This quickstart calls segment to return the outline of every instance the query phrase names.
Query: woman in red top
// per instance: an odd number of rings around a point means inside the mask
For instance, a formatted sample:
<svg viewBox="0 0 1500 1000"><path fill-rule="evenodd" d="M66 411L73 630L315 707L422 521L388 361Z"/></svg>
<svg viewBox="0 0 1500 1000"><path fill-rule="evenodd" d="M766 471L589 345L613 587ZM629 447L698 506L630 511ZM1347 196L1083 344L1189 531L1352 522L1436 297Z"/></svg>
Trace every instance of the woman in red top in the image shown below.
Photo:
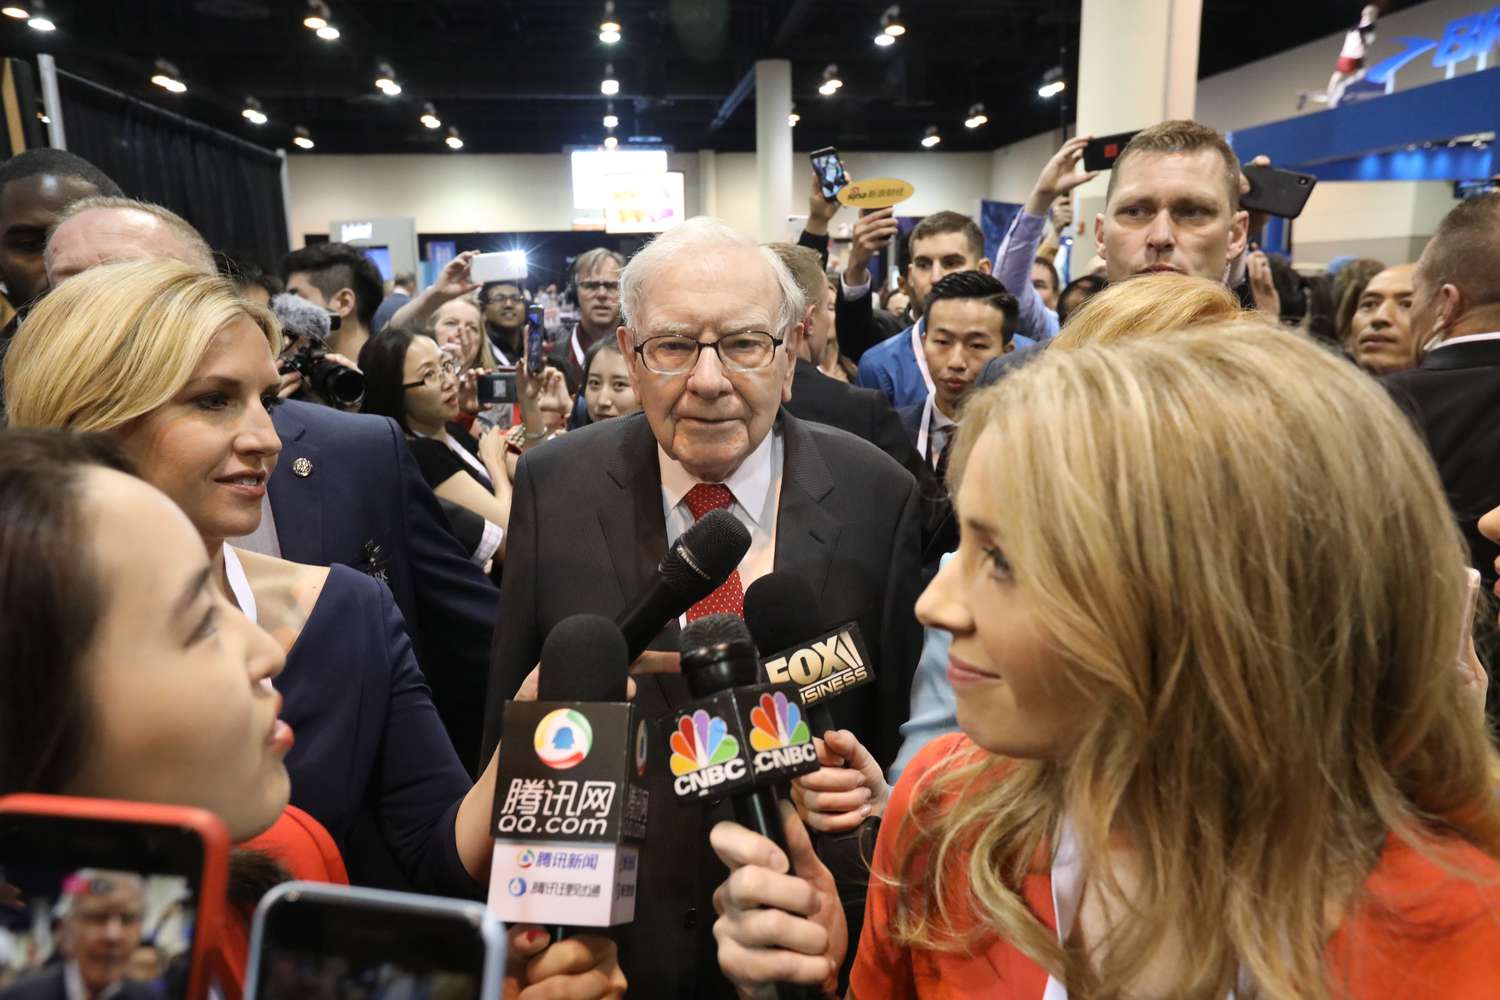
<svg viewBox="0 0 1500 1000"><path fill-rule="evenodd" d="M920 619L954 634L949 668L962 734L929 744L900 779L881 828L850 994L863 1000L911 997L1419 998L1493 998L1500 978L1500 761L1485 729L1464 618L1465 554L1424 446L1376 384L1303 338L1254 322L1050 353L969 403L953 462L963 542L917 605ZM732 873L716 895L720 965L749 997L774 980L820 983L830 992L849 943L833 885L796 818L788 816L789 859L749 830L721 823L712 839ZM850 802L804 795L811 809L852 809Z"/></svg>

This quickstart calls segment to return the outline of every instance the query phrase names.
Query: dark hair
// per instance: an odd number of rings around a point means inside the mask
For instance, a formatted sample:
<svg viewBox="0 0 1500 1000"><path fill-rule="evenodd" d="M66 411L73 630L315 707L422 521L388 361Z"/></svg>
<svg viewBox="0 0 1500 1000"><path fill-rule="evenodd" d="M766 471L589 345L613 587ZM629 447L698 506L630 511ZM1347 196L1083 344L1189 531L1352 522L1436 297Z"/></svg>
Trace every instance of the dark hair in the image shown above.
<svg viewBox="0 0 1500 1000"><path fill-rule="evenodd" d="M285 291L284 283L277 277L269 273L246 255L228 251L216 250L212 254L217 272L240 286L260 286L273 298Z"/></svg>
<svg viewBox="0 0 1500 1000"><path fill-rule="evenodd" d="M1386 265L1380 261L1368 258L1359 258L1345 265L1333 279L1331 294L1336 305L1335 320L1335 335L1340 346L1347 341L1352 330L1352 320L1358 306L1358 302L1369 282L1378 274L1386 269Z"/></svg>
<svg viewBox="0 0 1500 1000"><path fill-rule="evenodd" d="M0 795L23 792L59 794L75 775L88 750L94 729L81 664L103 614L106 592L96 575L83 522L80 481L87 468L100 467L135 474L112 440L100 435L30 429L0 431L0 648L5 651L5 668L0 670Z"/></svg>
<svg viewBox="0 0 1500 1000"><path fill-rule="evenodd" d="M360 412L390 417L395 420L406 434L413 433L408 424L405 404L404 371L406 357L411 345L417 337L424 336L433 339L428 332L389 326L366 341L356 361L365 375L366 385Z"/></svg>
<svg viewBox="0 0 1500 1000"><path fill-rule="evenodd" d="M612 351L617 354L621 353L617 338L611 335L601 337L592 344L585 353L585 360L583 368L585 381L588 377L593 363L598 355L606 351Z"/></svg>
<svg viewBox="0 0 1500 1000"><path fill-rule="evenodd" d="M1019 309L1017 301L997 278L979 271L962 271L947 275L934 285L928 298L923 314L930 317L933 306L944 300L979 300L1002 313L1002 343L1009 343L1017 325Z"/></svg>
<svg viewBox="0 0 1500 1000"><path fill-rule="evenodd" d="M1059 326L1065 324L1072 311L1068 303L1070 295L1080 292L1082 296L1076 305L1080 306L1105 288L1109 282L1103 275L1090 273L1079 276L1068 283L1059 294L1057 312Z"/></svg>
<svg viewBox="0 0 1500 1000"><path fill-rule="evenodd" d="M1059 274L1053 262L1041 257L1036 257L1033 261L1032 267L1043 266L1051 277L1053 290L1061 292L1062 283Z"/></svg>
<svg viewBox="0 0 1500 1000"><path fill-rule="evenodd" d="M908 241L909 252L904 255L903 259L909 261L914 255L914 248L917 240L947 233L961 233L964 237L969 250L977 262L983 256L984 246L983 234L978 225L967 216L953 211L940 211L922 219L911 231Z"/></svg>
<svg viewBox="0 0 1500 1000"><path fill-rule="evenodd" d="M481 307L487 306L494 289L503 286L515 287L521 294L523 299L527 299L526 289L521 281L515 280L499 280L485 283L479 290L477 298Z"/></svg>
<svg viewBox="0 0 1500 1000"><path fill-rule="evenodd" d="M11 182L33 176L46 175L74 178L92 185L100 196L120 197L124 194L117 184L92 163L70 152L48 148L40 148L19 153L0 164L0 192Z"/></svg>
<svg viewBox="0 0 1500 1000"><path fill-rule="evenodd" d="M307 246L288 254L282 265L282 277L285 281L292 273L303 272L309 274L309 282L323 294L326 301L345 288L351 289L355 295L357 316L362 326L369 328L384 296L384 284L378 269L359 248L345 243L326 242Z"/></svg>
<svg viewBox="0 0 1500 1000"><path fill-rule="evenodd" d="M1500 302L1500 223L1500 192L1492 192L1464 199L1445 215L1420 259L1418 269L1425 281L1435 290L1446 284L1452 284L1463 292L1469 307Z"/></svg>

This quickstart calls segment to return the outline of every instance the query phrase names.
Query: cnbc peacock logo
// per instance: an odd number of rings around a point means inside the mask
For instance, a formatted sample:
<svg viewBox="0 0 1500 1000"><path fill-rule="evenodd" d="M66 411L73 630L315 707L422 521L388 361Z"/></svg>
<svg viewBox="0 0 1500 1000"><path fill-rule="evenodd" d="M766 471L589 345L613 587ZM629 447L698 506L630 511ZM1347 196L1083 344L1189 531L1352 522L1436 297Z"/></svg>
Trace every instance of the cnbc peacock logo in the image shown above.
<svg viewBox="0 0 1500 1000"><path fill-rule="evenodd" d="M691 714L679 717L676 729L671 733L669 741L672 752L669 763L671 771L675 775L674 790L678 796L702 796L718 785L746 777L745 761L740 757L739 739L729 733L726 721L700 708Z"/></svg>
<svg viewBox="0 0 1500 1000"><path fill-rule="evenodd" d="M816 762L817 754L807 723L803 720L800 706L791 702L783 692L762 694L758 703L750 712L751 731L749 737L752 749L757 751L751 765L757 775L782 768Z"/></svg>
<svg viewBox="0 0 1500 1000"><path fill-rule="evenodd" d="M539 721L534 736L534 748L541 762L554 769L563 770L575 767L585 759L591 749L593 738L591 726L584 715L574 709L558 709L548 713Z"/></svg>

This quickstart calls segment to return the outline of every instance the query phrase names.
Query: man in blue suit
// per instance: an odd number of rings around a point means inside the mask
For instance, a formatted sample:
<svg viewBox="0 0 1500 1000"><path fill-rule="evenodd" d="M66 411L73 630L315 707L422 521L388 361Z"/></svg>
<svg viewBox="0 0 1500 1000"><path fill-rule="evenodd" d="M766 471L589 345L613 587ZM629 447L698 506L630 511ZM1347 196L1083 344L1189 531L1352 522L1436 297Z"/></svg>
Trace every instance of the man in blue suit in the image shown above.
<svg viewBox="0 0 1500 1000"><path fill-rule="evenodd" d="M882 390L897 409L924 404L933 387L920 347L926 323L920 316L932 287L947 274L964 271L991 272L991 263L984 255L982 232L973 220L957 212L942 211L924 218L913 230L909 239L910 259L907 270L913 309L919 316L915 325L867 349L860 357L856 385ZM856 240L844 275L843 294L851 299L870 294L870 279L860 242ZM841 329L840 342L842 347L846 337Z"/></svg>

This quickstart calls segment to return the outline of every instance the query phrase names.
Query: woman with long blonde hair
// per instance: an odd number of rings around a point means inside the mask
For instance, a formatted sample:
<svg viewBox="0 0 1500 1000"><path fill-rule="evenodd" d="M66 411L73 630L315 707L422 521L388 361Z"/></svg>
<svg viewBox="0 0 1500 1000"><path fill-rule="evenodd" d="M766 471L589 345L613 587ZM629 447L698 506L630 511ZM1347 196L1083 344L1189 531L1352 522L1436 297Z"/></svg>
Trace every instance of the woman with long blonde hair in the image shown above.
<svg viewBox="0 0 1500 1000"><path fill-rule="evenodd" d="M917 997L1455 998L1493 996L1500 944L1500 762L1461 666L1466 556L1423 444L1376 384L1303 336L1245 322L1055 351L970 402L953 461L962 545L917 604L923 624L954 633L950 665L961 733L929 743L900 778L879 833L864 927L849 987L859 999ZM738 825L719 824L711 838L732 874L716 895L720 965L746 996L777 979L832 985L848 944L835 888L796 818L788 815L790 857Z"/></svg>
<svg viewBox="0 0 1500 1000"><path fill-rule="evenodd" d="M1142 275L1111 285L1095 295L1075 313L1048 346L1066 349L1086 344L1103 344L1130 337L1230 321L1245 313L1238 299L1222 282L1174 273Z"/></svg>

